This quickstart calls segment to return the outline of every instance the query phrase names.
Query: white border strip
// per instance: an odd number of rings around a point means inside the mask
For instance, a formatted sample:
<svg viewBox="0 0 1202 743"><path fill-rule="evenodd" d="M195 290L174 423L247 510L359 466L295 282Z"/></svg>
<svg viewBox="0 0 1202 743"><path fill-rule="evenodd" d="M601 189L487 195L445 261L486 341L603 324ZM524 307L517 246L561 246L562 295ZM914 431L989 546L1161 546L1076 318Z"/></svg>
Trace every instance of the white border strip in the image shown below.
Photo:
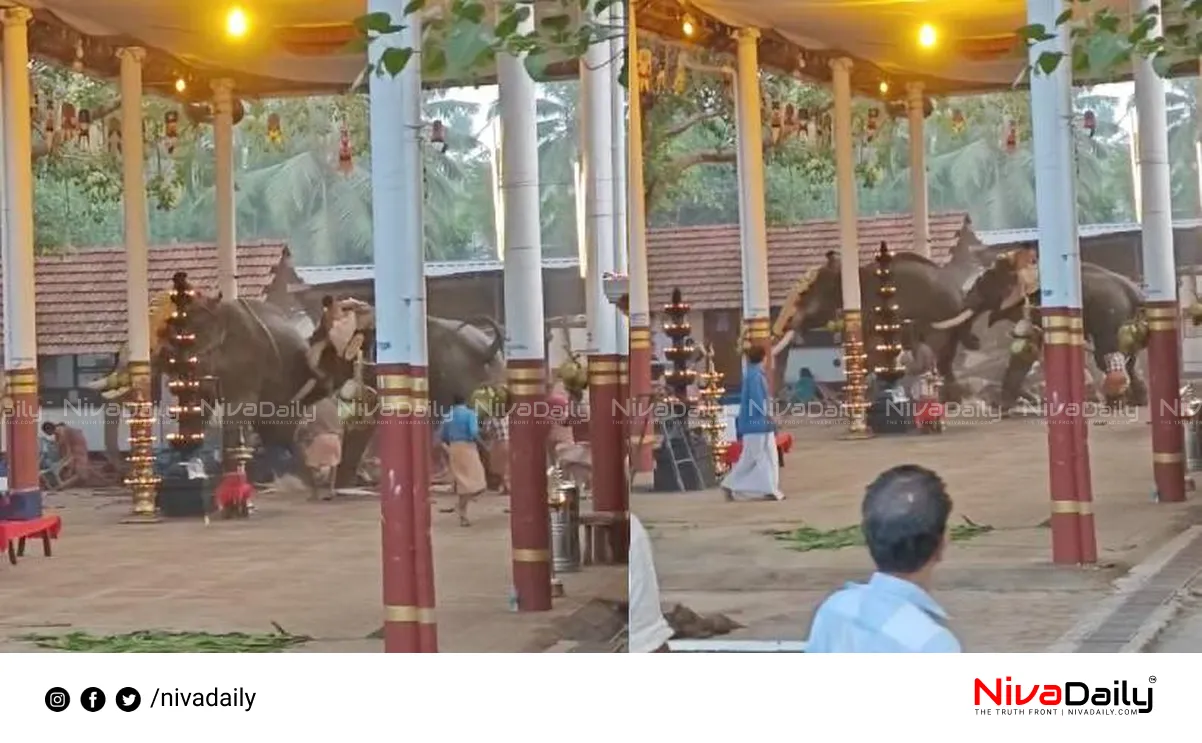
<svg viewBox="0 0 1202 743"><path fill-rule="evenodd" d="M719 653L802 653L806 651L807 642L803 641L773 640L741 640L703 639L695 640L669 640L668 644L670 652Z"/></svg>
<svg viewBox="0 0 1202 743"><path fill-rule="evenodd" d="M1181 551L1202 534L1202 526L1195 525L1185 530L1114 583L1115 591L1111 596L1101 602L1095 610L1084 617L1055 643L1048 648L1048 652L1073 653L1116 612L1130 595L1144 586L1157 574ZM1144 629L1154 618L1168 621L1160 616L1166 608L1161 606L1141 627L1135 639L1139 639L1145 634ZM1136 652L1128 648L1134 645L1134 640L1123 647L1123 652Z"/></svg>

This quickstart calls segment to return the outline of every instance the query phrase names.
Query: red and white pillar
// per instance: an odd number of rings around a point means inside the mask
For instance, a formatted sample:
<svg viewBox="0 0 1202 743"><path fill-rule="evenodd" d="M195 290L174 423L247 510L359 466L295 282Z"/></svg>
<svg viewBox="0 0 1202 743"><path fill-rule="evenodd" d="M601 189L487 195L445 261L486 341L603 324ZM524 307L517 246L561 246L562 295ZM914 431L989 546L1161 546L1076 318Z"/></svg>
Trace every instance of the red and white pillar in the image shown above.
<svg viewBox="0 0 1202 743"><path fill-rule="evenodd" d="M12 495L34 496L39 490L39 415L35 302L35 279L31 107L28 32L31 11L23 6L3 10L3 69L2 76L5 227L3 253L5 369L7 392L13 406L8 419L8 438L9 489Z"/></svg>
<svg viewBox="0 0 1202 743"><path fill-rule="evenodd" d="M589 46L582 64L581 105L584 123L583 132L584 178L586 190L587 258L586 273L590 341L588 366L589 402L589 437L591 448L594 510L623 517L627 511L623 428L619 392L620 356L617 346L617 308L607 301L603 288L603 274L613 271L615 237L612 136L612 75L609 68L611 50L608 40Z"/></svg>
<svg viewBox="0 0 1202 743"><path fill-rule="evenodd" d="M552 607L550 533L547 485L546 421L535 414L535 403L546 400L546 376L538 150L535 86L521 58L505 55L498 60L501 131L501 184L504 213L504 297L507 334L507 387L514 410L509 417L509 470L511 474L511 552L514 587L519 611L546 611ZM535 29L532 16L518 27L522 33Z"/></svg>
<svg viewBox="0 0 1202 743"><path fill-rule="evenodd" d="M1140 58L1135 61L1135 100L1139 131L1143 134L1138 143L1141 207L1143 264L1146 286L1145 310L1148 323L1148 377L1152 427L1153 473L1159 502L1180 502L1185 500L1184 431L1179 413L1180 365L1179 315L1172 218L1165 90L1164 83L1148 60ZM1140 10L1146 10L1156 3L1140 0ZM1160 28L1155 28L1152 35L1160 34Z"/></svg>
<svg viewBox="0 0 1202 743"><path fill-rule="evenodd" d="M641 97L638 64L628 64L627 72L629 90L627 129L628 186L626 191L628 220L629 352L630 398L635 407L628 438L632 452L631 460L635 471L650 472L653 468L652 432L648 404L652 390L651 367L652 354L648 276ZM635 19L635 3L629 2L627 8L628 59L635 60L638 55L638 37Z"/></svg>
<svg viewBox="0 0 1202 743"><path fill-rule="evenodd" d="M380 499L382 512L384 627L385 652L437 652L433 563L428 497L430 450L424 264L422 139L420 55L416 53L397 77L369 75L375 272L375 295L377 299L377 385L380 401L378 444L381 463ZM420 50L422 34L420 14L404 16L405 0L369 0L369 12L387 12L403 30L371 46L374 56L390 45Z"/></svg>
<svg viewBox="0 0 1202 743"><path fill-rule="evenodd" d="M1075 158L1071 66L1066 62L1050 74L1032 74L1030 91L1039 238L1039 272L1042 296L1040 312L1043 330L1043 354L1049 449L1049 473L1052 507L1053 562L1060 564L1093 564L1097 557L1086 421L1081 411L1084 394L1084 343L1079 243L1076 210ZM1027 0L1028 22L1052 28L1065 8L1064 0ZM1030 47L1032 65L1044 51L1068 54L1068 39L1061 35Z"/></svg>
<svg viewBox="0 0 1202 743"><path fill-rule="evenodd" d="M866 419L867 407L867 359L864 341L858 231L858 207L854 169L854 144L852 128L852 97L851 79L852 59L838 58L831 62L834 100L834 131L838 219L840 236L841 288L843 300L843 357L845 377L845 407L849 422L849 437L860 437L869 435Z"/></svg>
<svg viewBox="0 0 1202 743"><path fill-rule="evenodd" d="M766 346L765 366L773 364L770 320L764 168L763 159L763 128L759 79L758 52L759 29L743 28L735 32L737 44L736 101L737 171L739 180L742 247L743 316L746 341ZM770 381L776 378L769 367L767 377Z"/></svg>

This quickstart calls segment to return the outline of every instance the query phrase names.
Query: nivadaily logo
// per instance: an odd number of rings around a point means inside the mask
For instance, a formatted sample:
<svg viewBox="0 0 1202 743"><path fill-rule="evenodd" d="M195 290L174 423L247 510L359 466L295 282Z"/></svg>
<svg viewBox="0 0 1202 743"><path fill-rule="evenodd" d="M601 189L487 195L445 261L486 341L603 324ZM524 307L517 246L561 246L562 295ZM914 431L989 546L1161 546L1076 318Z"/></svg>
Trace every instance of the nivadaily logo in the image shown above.
<svg viewBox="0 0 1202 743"><path fill-rule="evenodd" d="M1056 684L1035 684L1025 685L1012 682L1012 677L996 678L988 682L977 677L974 684L974 701L978 714L992 714L993 707L999 708L999 713L1005 715L1019 714L1120 715L1151 712L1153 708L1153 685L1157 681L1155 676L1148 678L1148 687L1138 687L1126 681L1114 681L1112 687L1092 686L1084 682L1072 681Z"/></svg>

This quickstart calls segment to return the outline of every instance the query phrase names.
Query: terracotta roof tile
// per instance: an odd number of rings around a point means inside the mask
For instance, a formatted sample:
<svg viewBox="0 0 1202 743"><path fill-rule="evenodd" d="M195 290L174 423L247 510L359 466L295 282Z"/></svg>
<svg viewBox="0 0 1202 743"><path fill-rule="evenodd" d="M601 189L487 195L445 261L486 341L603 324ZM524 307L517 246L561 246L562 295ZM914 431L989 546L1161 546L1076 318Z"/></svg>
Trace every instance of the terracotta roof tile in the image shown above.
<svg viewBox="0 0 1202 743"><path fill-rule="evenodd" d="M651 310L655 311L670 300L671 291L679 286L686 302L698 310L738 308L742 305L740 230L738 224L675 228L659 228L647 230ZM779 306L800 277L808 270L822 263L826 252L839 249L838 223L834 220L812 220L793 225L768 228L768 241L770 293L773 307ZM909 214L860 218L858 230L862 263L870 261L879 249L882 239L897 251L910 251L913 241L912 219ZM932 258L938 262L945 262L970 225L966 212L932 215L930 219Z"/></svg>
<svg viewBox="0 0 1202 743"><path fill-rule="evenodd" d="M36 307L38 354L45 355L94 353L115 353L125 341L127 333L125 252L123 248L101 248L38 257L36 264ZM217 292L217 254L215 245L186 244L151 248L149 252L149 280L152 299L170 288L171 278L176 271L186 271L196 289L207 292ZM278 241L240 244L237 252L239 296L259 300L274 280L277 270L289 255L287 247ZM0 339L3 335L3 314L0 310Z"/></svg>

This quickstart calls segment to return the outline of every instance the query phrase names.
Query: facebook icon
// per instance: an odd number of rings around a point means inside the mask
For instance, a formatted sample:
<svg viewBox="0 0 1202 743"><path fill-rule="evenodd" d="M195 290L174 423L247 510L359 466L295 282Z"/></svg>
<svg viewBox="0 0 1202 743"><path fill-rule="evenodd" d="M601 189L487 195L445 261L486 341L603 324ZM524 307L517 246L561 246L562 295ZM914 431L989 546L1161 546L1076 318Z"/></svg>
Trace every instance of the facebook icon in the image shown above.
<svg viewBox="0 0 1202 743"><path fill-rule="evenodd" d="M81 703L85 710L92 712L96 712L103 708L106 702L106 698L104 692L100 689L96 687L89 687L82 692L81 699Z"/></svg>

